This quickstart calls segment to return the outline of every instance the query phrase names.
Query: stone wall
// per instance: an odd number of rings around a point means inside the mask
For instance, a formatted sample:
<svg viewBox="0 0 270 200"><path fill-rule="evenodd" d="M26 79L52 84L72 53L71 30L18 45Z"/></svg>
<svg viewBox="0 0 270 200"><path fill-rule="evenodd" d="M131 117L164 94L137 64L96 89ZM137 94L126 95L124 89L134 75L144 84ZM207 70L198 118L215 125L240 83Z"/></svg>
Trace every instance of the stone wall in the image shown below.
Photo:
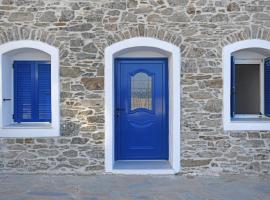
<svg viewBox="0 0 270 200"><path fill-rule="evenodd" d="M270 40L270 1L262 0L148 0L1 0L0 9L0 43L24 39L38 40L60 48L61 82L61 137L49 138L0 139L0 173L101 173L104 169L104 48L115 42L138 36L157 38L174 44L181 48L182 61L181 66L181 79L182 85L181 108L181 164L183 173L200 174L221 174L225 173L262 174L270 174L270 132L263 132L223 131L222 118L222 49L225 45L242 40L255 38Z"/></svg>

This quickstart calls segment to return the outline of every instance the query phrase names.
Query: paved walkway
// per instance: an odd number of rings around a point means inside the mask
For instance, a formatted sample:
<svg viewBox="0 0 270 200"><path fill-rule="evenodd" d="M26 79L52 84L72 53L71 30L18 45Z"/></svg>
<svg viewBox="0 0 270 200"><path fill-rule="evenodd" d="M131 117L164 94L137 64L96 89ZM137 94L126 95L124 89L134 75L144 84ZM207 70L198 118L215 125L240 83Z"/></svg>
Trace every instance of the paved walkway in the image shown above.
<svg viewBox="0 0 270 200"><path fill-rule="evenodd" d="M195 177L191 178L182 176L131 176L109 175L85 176L57 176L35 175L0 175L0 200L73 200L77 199L84 200L270 200L270 177L247 177L241 176L219 177Z"/></svg>

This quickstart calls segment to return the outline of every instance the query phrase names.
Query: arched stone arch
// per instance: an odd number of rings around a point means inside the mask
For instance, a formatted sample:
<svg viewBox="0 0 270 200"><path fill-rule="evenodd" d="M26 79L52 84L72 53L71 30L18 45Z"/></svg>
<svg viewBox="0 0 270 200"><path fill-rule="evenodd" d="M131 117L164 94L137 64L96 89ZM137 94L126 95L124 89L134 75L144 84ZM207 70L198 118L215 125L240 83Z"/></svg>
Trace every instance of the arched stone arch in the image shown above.
<svg viewBox="0 0 270 200"><path fill-rule="evenodd" d="M223 36L220 42L220 45L222 48L226 46L226 45L233 44L233 43L245 40L250 40L254 39L263 40L270 40L270 29L263 28L261 27L254 26L252 27L246 27L244 28Z"/></svg>
<svg viewBox="0 0 270 200"><path fill-rule="evenodd" d="M39 29L32 29L29 27L21 26L23 27L15 26L2 31L1 29L0 34L0 44L4 44L8 42L26 40L37 41L42 42L59 49L59 55L60 55L65 51L63 43L56 40L56 36L55 33L46 31L47 30Z"/></svg>
<svg viewBox="0 0 270 200"><path fill-rule="evenodd" d="M180 54L180 48L168 42L148 37L131 37L133 38L123 40L119 42L115 42L105 49L105 166L106 172L123 173L177 173L180 169L180 65L181 61ZM141 170L128 170L126 171L114 169L114 121L114 94L114 58L120 53L126 50L130 50L136 48L143 48L145 47L155 49L167 55L169 60L169 94L170 98L169 105L169 116L170 120L169 127L169 161L172 168L169 170L151 170L147 169Z"/></svg>
<svg viewBox="0 0 270 200"><path fill-rule="evenodd" d="M98 45L101 50L105 50L105 48L115 43L119 42L123 40L139 37L153 38L170 43L174 45L179 47L182 43L182 38L178 33L171 31L155 26L149 26L142 24L137 24L139 25L128 26L120 30L110 33L109 32L106 36L106 40L105 42ZM100 41L96 41L97 44Z"/></svg>

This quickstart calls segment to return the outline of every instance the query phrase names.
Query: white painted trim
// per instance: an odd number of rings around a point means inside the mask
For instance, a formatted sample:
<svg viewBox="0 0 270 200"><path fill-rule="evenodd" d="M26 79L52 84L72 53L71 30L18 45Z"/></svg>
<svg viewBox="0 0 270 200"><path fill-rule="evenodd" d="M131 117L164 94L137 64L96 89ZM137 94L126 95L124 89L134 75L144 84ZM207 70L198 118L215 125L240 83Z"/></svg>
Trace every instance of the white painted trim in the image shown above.
<svg viewBox="0 0 270 200"><path fill-rule="evenodd" d="M175 170L171 169L159 169L161 170L155 169L144 169L146 170L140 169L137 170L133 169L129 170L123 169L114 169L111 171L107 171L105 172L116 174L131 175L129 174L139 175L137 174L142 175L166 175L178 173Z"/></svg>
<svg viewBox="0 0 270 200"><path fill-rule="evenodd" d="M230 113L231 104L230 99L231 77L231 54L236 51L244 49L253 48L260 48L270 50L270 42L268 41L256 39L251 39L253 40L247 40L238 42L228 45L223 48L223 103L223 120L224 130L270 130L270 122L268 121L258 121L260 120L254 121L246 121L236 120L238 121L231 120Z"/></svg>
<svg viewBox="0 0 270 200"><path fill-rule="evenodd" d="M14 41L10 42L0 45L0 77L2 77L3 61L3 56L4 54L17 49L26 48L31 48L39 50L49 54L51 58L51 93L52 119L51 128L46 127L42 129L40 127L22 128L21 129L17 128L16 129L12 128L4 127L3 122L3 118L6 114L2 112L3 104L3 94L2 90L3 86L3 80L0 81L0 111L1 109L0 116L0 137L41 137L60 136L60 85L59 68L60 70L59 61L59 50L56 48L45 43L39 41L25 40L20 41Z"/></svg>
<svg viewBox="0 0 270 200"><path fill-rule="evenodd" d="M152 38L136 37L115 43L105 49L105 171L109 173L115 173L146 174L164 174L170 174L171 172L176 173L180 171L180 65L181 61L180 56L180 49L176 46L167 42ZM172 167L172 171L154 170L149 169L143 170L117 170L113 168L114 164L114 58L123 51L127 51L138 48L144 48L142 47L148 48L150 47L167 54L169 59L169 98L170 96L169 105L169 161Z"/></svg>
<svg viewBox="0 0 270 200"><path fill-rule="evenodd" d="M235 64L261 64L262 61L259 59L239 59L235 58Z"/></svg>

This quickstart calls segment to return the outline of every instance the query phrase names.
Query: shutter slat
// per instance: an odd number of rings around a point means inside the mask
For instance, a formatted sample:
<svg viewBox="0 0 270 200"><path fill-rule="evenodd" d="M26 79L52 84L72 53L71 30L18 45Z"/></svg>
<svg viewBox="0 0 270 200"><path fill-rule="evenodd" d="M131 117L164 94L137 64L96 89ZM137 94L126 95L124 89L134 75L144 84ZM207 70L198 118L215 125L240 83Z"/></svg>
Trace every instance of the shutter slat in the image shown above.
<svg viewBox="0 0 270 200"><path fill-rule="evenodd" d="M267 116L270 116L270 58L266 58L265 60L264 67L264 93L265 113L263 113Z"/></svg>
<svg viewBox="0 0 270 200"><path fill-rule="evenodd" d="M16 61L18 62L14 62L14 121L17 122L32 121L33 119L32 111L33 111L32 97L33 95L33 83L32 79L33 75L32 68L33 70L33 64L32 62L24 61Z"/></svg>
<svg viewBox="0 0 270 200"><path fill-rule="evenodd" d="M38 64L38 98L37 107L38 119L41 121L46 121L51 122L51 68L50 64Z"/></svg>

